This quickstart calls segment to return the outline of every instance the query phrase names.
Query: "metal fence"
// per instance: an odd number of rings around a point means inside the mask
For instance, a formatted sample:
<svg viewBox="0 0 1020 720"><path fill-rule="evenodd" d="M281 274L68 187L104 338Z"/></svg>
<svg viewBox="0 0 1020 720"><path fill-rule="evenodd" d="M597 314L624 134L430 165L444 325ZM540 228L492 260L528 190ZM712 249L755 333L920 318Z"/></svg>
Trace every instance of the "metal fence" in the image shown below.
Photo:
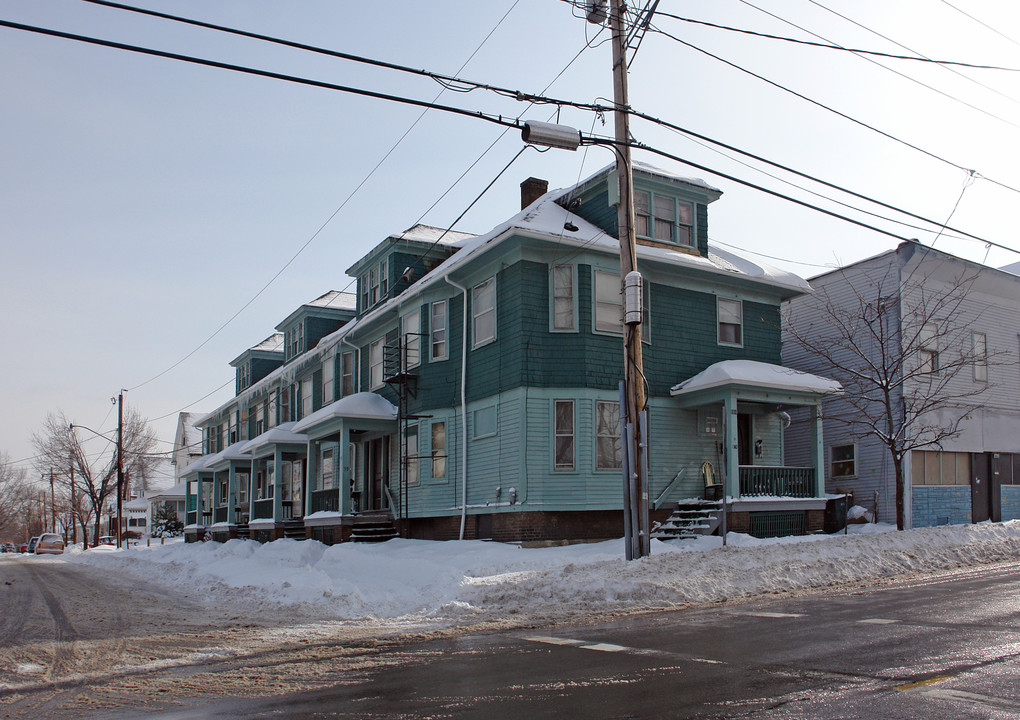
<svg viewBox="0 0 1020 720"><path fill-rule="evenodd" d="M815 468L803 467L761 466L739 466L740 495L744 496L767 495L786 497L814 497L815 477Z"/></svg>

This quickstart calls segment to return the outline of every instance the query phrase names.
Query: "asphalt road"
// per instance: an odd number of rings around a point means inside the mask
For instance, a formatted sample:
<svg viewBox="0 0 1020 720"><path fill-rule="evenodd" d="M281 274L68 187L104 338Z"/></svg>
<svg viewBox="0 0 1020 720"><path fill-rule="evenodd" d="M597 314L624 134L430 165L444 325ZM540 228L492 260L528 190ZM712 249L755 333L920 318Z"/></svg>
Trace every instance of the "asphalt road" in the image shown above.
<svg viewBox="0 0 1020 720"><path fill-rule="evenodd" d="M23 718L297 718L614 718L926 718L1020 718L1020 563L979 568L878 586L780 597L630 617L615 622L454 636L435 640L343 637L342 628L317 635L268 627L239 628L227 609L219 613L182 598L112 585L92 568L21 559L0 562L0 717Z"/></svg>

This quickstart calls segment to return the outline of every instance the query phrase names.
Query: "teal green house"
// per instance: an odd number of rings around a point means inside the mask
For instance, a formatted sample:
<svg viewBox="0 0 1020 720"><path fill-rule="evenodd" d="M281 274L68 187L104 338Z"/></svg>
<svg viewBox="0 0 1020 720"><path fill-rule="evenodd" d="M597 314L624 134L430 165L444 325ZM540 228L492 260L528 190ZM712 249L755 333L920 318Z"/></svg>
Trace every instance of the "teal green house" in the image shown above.
<svg viewBox="0 0 1020 720"><path fill-rule="evenodd" d="M188 484L187 537L314 538L328 543L395 536L430 539L474 538L518 542L553 542L618 537L623 534L619 396L623 350L614 168L609 167L569 189L551 191L533 177L522 184L522 210L484 235L452 233L421 225L383 240L347 271L356 281L355 293L328 293L290 313L276 328L279 334L237 356L236 396L201 419L206 454L183 471ZM708 245L708 208L722 193L704 182L638 164L634 176L639 269L644 279L643 349L649 413L649 486L653 520L664 523L683 500L724 498L728 529L762 534L778 526L794 533L822 529L824 510L821 400L841 390L837 383L780 366L781 303L811 290L801 278ZM809 407L805 442L812 449L807 467L787 467L784 450L792 407Z"/></svg>

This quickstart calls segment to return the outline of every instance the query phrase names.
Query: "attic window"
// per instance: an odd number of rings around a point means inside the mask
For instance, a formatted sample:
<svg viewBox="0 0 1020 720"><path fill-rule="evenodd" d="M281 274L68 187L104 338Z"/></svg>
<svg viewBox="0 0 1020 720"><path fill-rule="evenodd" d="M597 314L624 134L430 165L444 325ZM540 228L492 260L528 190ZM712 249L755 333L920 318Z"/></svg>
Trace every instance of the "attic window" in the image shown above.
<svg viewBox="0 0 1020 720"><path fill-rule="evenodd" d="M660 242L690 246L692 242L693 214L693 206L674 197L652 193L647 191L636 191L634 195L635 213L635 236Z"/></svg>

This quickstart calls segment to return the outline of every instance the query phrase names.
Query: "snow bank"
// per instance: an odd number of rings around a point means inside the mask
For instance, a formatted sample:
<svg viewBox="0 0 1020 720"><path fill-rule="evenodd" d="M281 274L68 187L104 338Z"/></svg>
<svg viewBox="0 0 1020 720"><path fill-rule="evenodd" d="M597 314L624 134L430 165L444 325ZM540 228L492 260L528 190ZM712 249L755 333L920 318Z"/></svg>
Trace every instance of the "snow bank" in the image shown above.
<svg viewBox="0 0 1020 720"><path fill-rule="evenodd" d="M543 549L522 549L514 545L477 541L434 542L397 539L378 545L348 543L329 547L314 541L280 540L266 544L244 540L160 546L101 553L91 551L66 555L66 561L84 563L198 596L211 607L227 603L238 614L278 613L283 606L293 619L354 620L447 624L465 620L513 619L514 623L537 622L593 613L639 611L715 602L758 595L861 582L915 572L928 572L1020 558L1020 520L1008 523L956 526L896 532L883 525L851 526L852 535L816 536L763 540L731 533L724 548L716 536L678 544L655 541L652 556L632 563L623 559L623 540Z"/></svg>

